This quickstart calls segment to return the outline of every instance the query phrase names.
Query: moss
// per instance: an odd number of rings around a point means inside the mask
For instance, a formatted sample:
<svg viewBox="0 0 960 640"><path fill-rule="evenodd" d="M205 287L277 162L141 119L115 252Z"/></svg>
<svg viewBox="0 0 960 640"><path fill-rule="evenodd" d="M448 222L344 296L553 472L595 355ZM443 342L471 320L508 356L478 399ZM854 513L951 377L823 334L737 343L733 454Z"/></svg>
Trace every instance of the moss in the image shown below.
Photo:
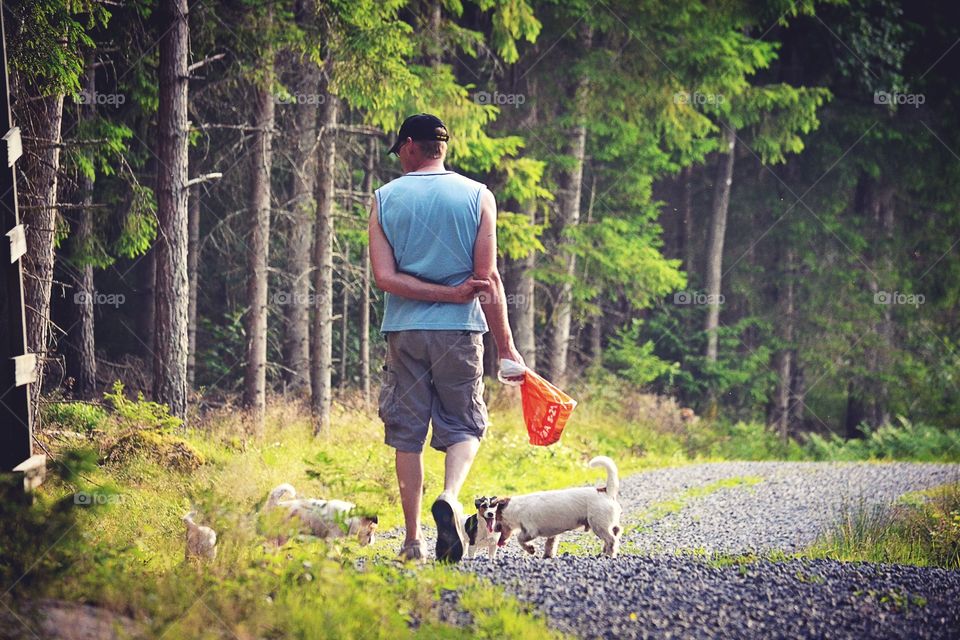
<svg viewBox="0 0 960 640"><path fill-rule="evenodd" d="M185 440L172 434L151 430L132 428L108 437L101 449L101 459L104 464L120 466L130 463L134 458L143 457L152 460L163 467L181 472L193 472L206 462L204 457Z"/></svg>

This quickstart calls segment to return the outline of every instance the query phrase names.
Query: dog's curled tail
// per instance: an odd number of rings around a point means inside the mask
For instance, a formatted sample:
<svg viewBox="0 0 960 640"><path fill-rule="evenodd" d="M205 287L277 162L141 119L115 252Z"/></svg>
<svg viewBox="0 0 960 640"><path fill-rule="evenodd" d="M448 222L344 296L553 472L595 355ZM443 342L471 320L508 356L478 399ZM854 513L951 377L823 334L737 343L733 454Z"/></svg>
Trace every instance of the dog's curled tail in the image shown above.
<svg viewBox="0 0 960 640"><path fill-rule="evenodd" d="M607 473L607 481L605 489L608 496L613 500L617 500L619 488L619 483L618 470L613 460L605 456L597 456L590 460L589 467L602 467L606 469Z"/></svg>

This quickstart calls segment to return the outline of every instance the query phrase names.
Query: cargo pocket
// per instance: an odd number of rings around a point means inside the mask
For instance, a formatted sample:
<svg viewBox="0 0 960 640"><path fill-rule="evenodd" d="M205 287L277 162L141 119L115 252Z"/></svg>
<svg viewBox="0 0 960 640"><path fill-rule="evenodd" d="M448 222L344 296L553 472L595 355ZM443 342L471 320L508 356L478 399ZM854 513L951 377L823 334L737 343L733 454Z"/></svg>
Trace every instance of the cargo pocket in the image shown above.
<svg viewBox="0 0 960 640"><path fill-rule="evenodd" d="M489 421L486 404L484 400L483 363L484 348L483 343L483 334L478 332L470 332L465 349L464 360L472 365L475 377L472 390L469 411L469 419L478 438L483 437Z"/></svg>
<svg viewBox="0 0 960 640"><path fill-rule="evenodd" d="M378 415L385 424L389 424L396 419L395 413L397 377L395 371L391 370L388 365L384 365L381 380L381 387L378 402Z"/></svg>

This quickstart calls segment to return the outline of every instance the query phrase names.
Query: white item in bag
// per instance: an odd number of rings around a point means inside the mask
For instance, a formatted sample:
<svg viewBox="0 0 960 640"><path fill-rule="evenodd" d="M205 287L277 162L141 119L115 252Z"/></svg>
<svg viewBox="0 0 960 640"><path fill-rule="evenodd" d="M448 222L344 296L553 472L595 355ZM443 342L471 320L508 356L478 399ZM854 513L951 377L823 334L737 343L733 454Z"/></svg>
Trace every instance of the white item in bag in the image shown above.
<svg viewBox="0 0 960 640"><path fill-rule="evenodd" d="M521 363L508 359L501 359L498 374L498 378L501 383L513 386L518 386L522 383L527 367Z"/></svg>

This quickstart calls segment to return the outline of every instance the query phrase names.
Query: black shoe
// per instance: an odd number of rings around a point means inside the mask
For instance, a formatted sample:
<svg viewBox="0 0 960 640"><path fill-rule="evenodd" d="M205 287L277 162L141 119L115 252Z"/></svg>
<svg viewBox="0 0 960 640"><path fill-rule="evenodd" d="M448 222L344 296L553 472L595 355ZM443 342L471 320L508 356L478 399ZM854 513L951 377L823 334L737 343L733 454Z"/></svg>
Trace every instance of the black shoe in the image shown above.
<svg viewBox="0 0 960 640"><path fill-rule="evenodd" d="M441 562L450 563L457 563L461 560L464 550L463 542L457 526L457 515L455 507L442 495L433 503L431 511L436 523L437 530L436 559Z"/></svg>

